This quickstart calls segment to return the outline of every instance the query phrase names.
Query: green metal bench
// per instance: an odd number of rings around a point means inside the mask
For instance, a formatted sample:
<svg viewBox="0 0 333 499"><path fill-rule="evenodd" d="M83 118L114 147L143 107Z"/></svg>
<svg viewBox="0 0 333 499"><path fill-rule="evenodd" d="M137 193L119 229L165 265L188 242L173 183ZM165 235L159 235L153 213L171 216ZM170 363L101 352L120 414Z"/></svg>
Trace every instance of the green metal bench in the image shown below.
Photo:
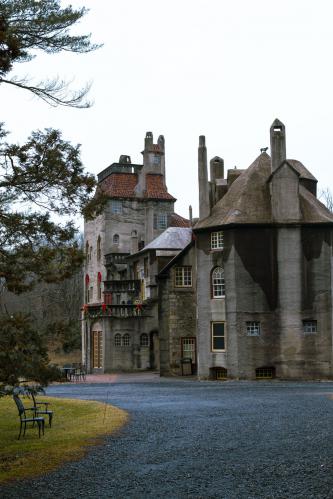
<svg viewBox="0 0 333 499"><path fill-rule="evenodd" d="M23 427L23 435L24 437L27 427L27 423L32 423L34 427L35 422L38 425L39 439L41 435L41 430L44 436L44 418L36 415L36 408L25 408L21 400L18 395L14 394L13 397L14 400L18 409L20 420L20 429L18 439L20 439L22 432ZM31 411L31 415L30 418L27 414L28 411Z"/></svg>

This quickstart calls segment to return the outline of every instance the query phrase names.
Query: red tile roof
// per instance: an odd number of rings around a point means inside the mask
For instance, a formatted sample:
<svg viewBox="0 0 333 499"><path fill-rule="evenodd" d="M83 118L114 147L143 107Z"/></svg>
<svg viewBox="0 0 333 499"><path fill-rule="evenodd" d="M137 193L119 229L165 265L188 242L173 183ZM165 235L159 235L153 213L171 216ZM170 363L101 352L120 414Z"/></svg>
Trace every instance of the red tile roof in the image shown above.
<svg viewBox="0 0 333 499"><path fill-rule="evenodd" d="M191 225L190 220L186 219L175 213L174 212L171 216L170 225L172 227L191 227Z"/></svg>
<svg viewBox="0 0 333 499"><path fill-rule="evenodd" d="M166 188L163 182L163 176L159 174L146 174L146 190L144 196L146 198L151 199L170 200L175 201L176 199L172 195L168 193Z"/></svg>
<svg viewBox="0 0 333 499"><path fill-rule="evenodd" d="M104 193L108 194L112 197L131 198L136 197L135 188L137 184L138 180L137 174L129 173L113 173L102 181L100 185Z"/></svg>
<svg viewBox="0 0 333 499"><path fill-rule="evenodd" d="M135 191L135 188L138 182L138 175L131 173L113 173L100 182L100 186L104 193L112 197L129 198L133 198L138 197ZM168 193L163 181L163 176L159 174L146 174L146 189L144 193L144 198L149 199L168 200L173 201L177 200L173 196Z"/></svg>

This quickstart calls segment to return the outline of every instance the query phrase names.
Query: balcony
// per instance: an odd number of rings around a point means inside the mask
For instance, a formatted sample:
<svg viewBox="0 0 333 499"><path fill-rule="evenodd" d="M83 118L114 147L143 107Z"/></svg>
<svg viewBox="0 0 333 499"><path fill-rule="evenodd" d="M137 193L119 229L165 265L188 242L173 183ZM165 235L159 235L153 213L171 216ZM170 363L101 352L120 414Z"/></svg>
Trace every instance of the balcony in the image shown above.
<svg viewBox="0 0 333 499"><path fill-rule="evenodd" d="M106 255L105 256L105 264L106 266L110 265L119 264L126 264L126 257L130 254L128 253L110 253Z"/></svg>
<svg viewBox="0 0 333 499"><path fill-rule="evenodd" d="M124 318L122 319L131 318L136 318L148 316L147 311L147 305L137 305L133 304L131 305L85 305L84 314L84 319L107 318Z"/></svg>
<svg viewBox="0 0 333 499"><path fill-rule="evenodd" d="M106 280L108 281L104 281L104 287L105 293L130 293L139 294L140 290L141 282L140 280Z"/></svg>

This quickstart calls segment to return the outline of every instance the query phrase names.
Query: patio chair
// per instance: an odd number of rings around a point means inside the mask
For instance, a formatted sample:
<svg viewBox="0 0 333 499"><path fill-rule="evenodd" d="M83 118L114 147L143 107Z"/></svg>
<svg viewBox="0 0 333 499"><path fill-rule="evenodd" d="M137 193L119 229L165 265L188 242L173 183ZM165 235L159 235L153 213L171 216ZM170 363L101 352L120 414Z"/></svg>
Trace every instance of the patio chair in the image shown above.
<svg viewBox="0 0 333 499"><path fill-rule="evenodd" d="M23 427L23 436L25 436L26 429L27 427L27 423L33 423L37 423L38 427L39 435L39 439L42 432L44 436L44 418L36 415L35 408L25 408L21 400L18 395L14 394L13 397L14 400L18 409L20 420L20 429L18 439L20 439ZM27 414L27 411L31 411L31 415L30 418Z"/></svg>
<svg viewBox="0 0 333 499"><path fill-rule="evenodd" d="M81 363L75 370L75 381L77 382L81 380L84 381L86 380L86 372L85 365L84 367Z"/></svg>
<svg viewBox="0 0 333 499"><path fill-rule="evenodd" d="M51 427L52 426L53 412L51 409L50 411L48 407L50 404L49 402L41 401L36 400L35 396L32 392L31 395L36 415L47 415L49 419L49 427ZM44 406L44 408L40 408L40 406Z"/></svg>

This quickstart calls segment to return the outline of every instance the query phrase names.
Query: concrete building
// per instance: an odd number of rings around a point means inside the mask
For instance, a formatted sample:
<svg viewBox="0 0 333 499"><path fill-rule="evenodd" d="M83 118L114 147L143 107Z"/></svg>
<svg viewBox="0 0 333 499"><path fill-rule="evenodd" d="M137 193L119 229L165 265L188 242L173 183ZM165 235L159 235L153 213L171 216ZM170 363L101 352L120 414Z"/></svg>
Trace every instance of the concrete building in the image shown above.
<svg viewBox="0 0 333 499"><path fill-rule="evenodd" d="M262 378L331 378L332 374L332 240L333 215L316 197L317 180L299 161L286 159L286 143L285 126L277 119L270 128L271 158L264 150L247 170L229 170L225 180L222 160L208 183L207 178L207 163L204 138L200 136L199 149L199 189L203 215L193 229L196 237L197 297L197 338L199 355L198 372L199 377Z"/></svg>
<svg viewBox="0 0 333 499"><path fill-rule="evenodd" d="M83 361L89 371L102 372L114 370L131 370L152 368L159 369L159 344L157 294L155 276L161 268L188 243L180 237L177 232L188 231L189 221L174 213L175 198L168 193L165 181L165 148L164 139L161 135L155 145L151 131L146 133L142 164L132 164L129 156L121 156L118 163L114 163L98 175L98 186L109 198L103 213L93 220L85 222L85 294L82 318L82 341ZM165 232L162 240L158 237ZM151 244L156 239L156 245Z"/></svg>
<svg viewBox="0 0 333 499"><path fill-rule="evenodd" d="M199 195L199 220L194 224L174 213L174 198L168 193L165 182L164 138L160 136L156 145L150 132L146 134L143 165L133 165L127 155L99 174L99 185L110 198L103 214L85 226L86 262L85 274L86 296L83 317L83 359L89 369L99 372L115 370L160 369L161 375L181 375L194 374L203 379L333 378L332 357L332 239L333 215L317 198L317 181L301 162L287 158L285 126L276 119L270 128L271 156L264 149L247 169L229 169L225 176L223 159L216 156L209 163L210 181L208 175L207 152L204 135L199 138L198 163Z"/></svg>

